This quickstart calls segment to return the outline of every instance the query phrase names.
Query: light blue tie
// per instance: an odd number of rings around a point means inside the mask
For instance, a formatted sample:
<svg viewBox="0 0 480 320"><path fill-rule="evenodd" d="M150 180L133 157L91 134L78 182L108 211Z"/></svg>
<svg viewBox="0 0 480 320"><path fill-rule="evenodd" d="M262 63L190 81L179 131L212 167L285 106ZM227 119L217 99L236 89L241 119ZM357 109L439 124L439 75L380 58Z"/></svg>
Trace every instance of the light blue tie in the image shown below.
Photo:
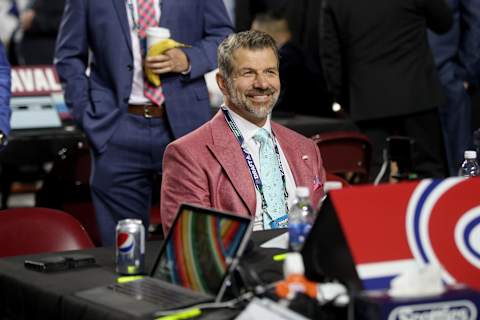
<svg viewBox="0 0 480 320"><path fill-rule="evenodd" d="M253 138L260 143L260 158L259 162L260 166L260 175L263 187L263 191L266 203L267 203L267 210L270 217L264 213L263 216L263 221L264 229L270 229L271 227L270 222L286 214L285 200L284 193L284 189L280 167L276 153L274 149L273 141L269 132L265 129L261 128L257 132Z"/></svg>

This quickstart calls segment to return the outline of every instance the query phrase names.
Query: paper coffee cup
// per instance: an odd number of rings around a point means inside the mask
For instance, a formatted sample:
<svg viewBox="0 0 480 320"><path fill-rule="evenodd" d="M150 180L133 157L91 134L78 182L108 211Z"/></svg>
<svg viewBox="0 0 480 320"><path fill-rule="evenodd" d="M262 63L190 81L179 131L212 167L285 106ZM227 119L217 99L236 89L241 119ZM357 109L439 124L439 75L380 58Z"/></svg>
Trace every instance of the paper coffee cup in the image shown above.
<svg viewBox="0 0 480 320"><path fill-rule="evenodd" d="M169 29L161 27L149 27L146 29L147 45L147 49L150 49L151 46L157 43L162 40L170 38L170 33Z"/></svg>

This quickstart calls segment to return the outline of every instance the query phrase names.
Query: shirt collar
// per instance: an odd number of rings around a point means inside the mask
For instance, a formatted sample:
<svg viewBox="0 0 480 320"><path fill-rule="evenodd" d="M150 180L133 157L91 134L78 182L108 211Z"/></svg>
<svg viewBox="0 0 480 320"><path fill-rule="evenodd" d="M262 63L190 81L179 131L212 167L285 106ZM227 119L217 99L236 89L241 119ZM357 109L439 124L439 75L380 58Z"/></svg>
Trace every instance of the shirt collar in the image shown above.
<svg viewBox="0 0 480 320"><path fill-rule="evenodd" d="M271 116L269 114L266 122L263 127L259 127L236 113L230 108L228 106L224 105L230 113L232 119L235 123L244 138L245 141L250 141L260 128L266 129L270 134L272 133L271 128Z"/></svg>

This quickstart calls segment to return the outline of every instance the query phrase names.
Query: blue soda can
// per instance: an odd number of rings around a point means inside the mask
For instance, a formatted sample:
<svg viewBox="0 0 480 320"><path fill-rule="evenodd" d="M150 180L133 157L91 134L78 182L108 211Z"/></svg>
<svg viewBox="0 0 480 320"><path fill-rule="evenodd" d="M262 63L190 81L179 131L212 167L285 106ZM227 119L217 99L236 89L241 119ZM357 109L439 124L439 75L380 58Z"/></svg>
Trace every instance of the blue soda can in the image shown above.
<svg viewBox="0 0 480 320"><path fill-rule="evenodd" d="M118 274L131 275L143 274L145 270L144 264L145 248L145 229L141 220L135 219L125 219L118 222L116 229L116 270Z"/></svg>

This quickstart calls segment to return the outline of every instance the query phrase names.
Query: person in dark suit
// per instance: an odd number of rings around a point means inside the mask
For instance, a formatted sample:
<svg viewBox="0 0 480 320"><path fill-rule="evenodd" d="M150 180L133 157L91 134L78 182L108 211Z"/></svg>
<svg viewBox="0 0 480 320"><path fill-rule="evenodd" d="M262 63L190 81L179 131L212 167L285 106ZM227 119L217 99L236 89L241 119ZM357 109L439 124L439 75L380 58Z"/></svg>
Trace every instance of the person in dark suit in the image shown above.
<svg viewBox="0 0 480 320"><path fill-rule="evenodd" d="M67 0L56 47L56 65L60 78L64 82L66 103L72 110L73 117L84 131L91 145L93 162L91 181L92 196L103 245L114 244L115 226L119 220L127 218L139 218L148 228L150 203L154 174L160 174L164 149L169 142L197 128L212 116L204 74L216 68L216 47L233 29L222 0L155 0L150 6L156 10L150 16L153 23L170 30L172 38L190 47L171 49L162 54L142 59L142 51L145 47L145 35L142 28L139 8L145 0L111 1L83 0ZM161 87L156 89L154 94L143 91L151 85L146 85L142 66L144 65L156 74L161 75Z"/></svg>
<svg viewBox="0 0 480 320"><path fill-rule="evenodd" d="M446 176L445 157L442 136L438 115L438 106L444 102L441 92L441 87L427 39L427 27L439 33L448 32L452 22L451 12L445 0L393 0L389 1L377 0L364 1L352 0L324 0L322 13L321 36L321 50L327 83L341 105L348 110L349 114L363 132L368 135L373 145L373 155L371 172L372 178L377 175L383 161L383 151L386 137L390 135L405 135L415 140L415 146L413 155L414 169L420 177L442 177Z"/></svg>
<svg viewBox="0 0 480 320"><path fill-rule="evenodd" d="M429 39L442 85L447 98L447 103L440 105L440 113L446 148L450 175L457 175L460 166L464 158L464 151L472 147L472 138L473 134L472 125L472 98L468 90L479 87L480 81L480 1L470 0L449 0L449 4L452 9L454 22L450 31L442 36L429 31Z"/></svg>
<svg viewBox="0 0 480 320"><path fill-rule="evenodd" d="M251 29L251 26L258 17L269 16L269 19L274 18L274 20L285 19L287 23L290 35L290 39L284 46L280 47L280 53L283 65L288 67L291 71L298 62L306 66L308 75L314 83L312 85L317 94L315 99L310 99L308 106L297 101L297 106L301 105L303 109L298 113L324 117L335 117L337 116L331 107L332 103L332 96L327 90L319 52L319 43L318 28L320 17L321 0L236 0L235 11L235 24L237 32ZM282 106L281 105L273 112L278 114L282 111ZM290 83L288 87L301 85L297 82L296 84ZM282 75L282 82L286 81L287 77ZM301 56L302 61L297 60Z"/></svg>
<svg viewBox="0 0 480 320"><path fill-rule="evenodd" d="M64 0L31 0L27 8L20 14L20 27L23 33L22 37L18 46L18 60L19 64L27 65L48 64L53 64L54 53L55 47L55 43L64 7Z"/></svg>
<svg viewBox="0 0 480 320"><path fill-rule="evenodd" d="M259 14L263 14L271 11L275 11L283 9L287 4L290 0L235 0L235 27L236 31L244 31L250 29L254 19Z"/></svg>
<svg viewBox="0 0 480 320"><path fill-rule="evenodd" d="M292 41L292 36L287 19L282 12L272 12L260 14L256 16L252 24L252 30L257 30L265 32L272 36L276 43L278 48L280 59L280 65L279 65L281 85L282 90L278 101L272 115L288 115L299 114L321 116L333 116L331 95L327 92L325 83L322 75L312 70L311 66L313 62L308 54Z"/></svg>

